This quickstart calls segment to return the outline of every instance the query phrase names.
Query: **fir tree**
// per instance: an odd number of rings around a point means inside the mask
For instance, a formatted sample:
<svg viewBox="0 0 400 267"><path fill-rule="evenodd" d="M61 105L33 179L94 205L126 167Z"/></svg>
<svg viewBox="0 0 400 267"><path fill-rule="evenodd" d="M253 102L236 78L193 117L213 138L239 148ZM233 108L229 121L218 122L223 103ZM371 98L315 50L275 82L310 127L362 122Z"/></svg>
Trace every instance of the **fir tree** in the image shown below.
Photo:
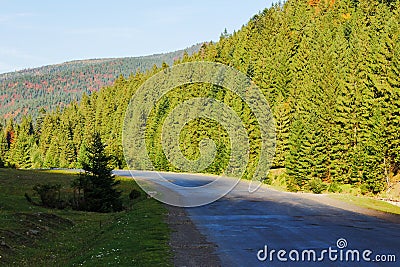
<svg viewBox="0 0 400 267"><path fill-rule="evenodd" d="M30 153L31 149L34 144L34 131L31 117L23 117L21 124L17 128L15 140L11 144L7 160L11 166L15 166L15 167L24 169L32 167L31 157Z"/></svg>
<svg viewBox="0 0 400 267"><path fill-rule="evenodd" d="M8 149L7 147L8 147L7 141L6 139L5 132L2 125L0 123L0 168L5 166L6 162L6 153Z"/></svg>
<svg viewBox="0 0 400 267"><path fill-rule="evenodd" d="M285 167L285 161L288 151L288 145L290 129L290 103L283 100L283 96L280 95L280 98L277 99L277 103L273 109L273 114L275 119L276 125L276 148L274 162L273 166L278 167Z"/></svg>
<svg viewBox="0 0 400 267"><path fill-rule="evenodd" d="M95 132L87 147L87 161L80 162L85 172L82 175L79 182L77 184L83 185L83 203L81 203L81 208L89 211L100 212L110 212L122 210L122 203L120 198L121 192L114 187L120 183L118 182L112 174L112 168L109 167L110 158L105 153L103 144L99 133Z"/></svg>

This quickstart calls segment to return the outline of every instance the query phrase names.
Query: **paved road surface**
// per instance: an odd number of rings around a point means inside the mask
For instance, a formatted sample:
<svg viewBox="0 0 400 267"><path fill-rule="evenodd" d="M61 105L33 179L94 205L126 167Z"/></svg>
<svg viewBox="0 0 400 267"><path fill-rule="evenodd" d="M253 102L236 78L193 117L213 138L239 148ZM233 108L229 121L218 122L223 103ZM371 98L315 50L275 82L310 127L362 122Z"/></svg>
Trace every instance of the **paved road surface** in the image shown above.
<svg viewBox="0 0 400 267"><path fill-rule="evenodd" d="M257 192L252 194L248 193L248 182L242 181L228 195L211 204L194 208L187 208L190 217L207 239L217 245L217 253L224 266L388 266L400 266L400 224L350 211L328 206L298 194L275 191L262 186ZM183 186L198 186L212 181L214 177L179 174L167 174L167 180ZM366 258L373 260L379 253L382 258L389 255L395 255L397 263L367 262L362 259L363 250L371 250L372 254L366 254ZM323 263L307 261L310 254L313 259L311 250L315 250L317 261L320 257L322 250L326 250ZM146 179L151 180L155 173L134 171L136 179ZM352 255L348 250L359 250L360 262L345 261L347 253L349 260ZM269 255L274 249L273 260L269 257L264 261L260 261L257 256L264 257L265 246ZM338 250L337 241L337 239L344 238L348 246ZM281 254L282 258L287 258L287 263L277 259L277 250L286 250L286 255ZM128 171L116 171L117 175L130 176ZM329 248L331 248L331 258L337 257L337 261L330 261L329 256ZM299 261L295 260L297 251L299 255ZM340 253L343 253L343 261L340 260ZM306 261L300 261L303 254Z"/></svg>

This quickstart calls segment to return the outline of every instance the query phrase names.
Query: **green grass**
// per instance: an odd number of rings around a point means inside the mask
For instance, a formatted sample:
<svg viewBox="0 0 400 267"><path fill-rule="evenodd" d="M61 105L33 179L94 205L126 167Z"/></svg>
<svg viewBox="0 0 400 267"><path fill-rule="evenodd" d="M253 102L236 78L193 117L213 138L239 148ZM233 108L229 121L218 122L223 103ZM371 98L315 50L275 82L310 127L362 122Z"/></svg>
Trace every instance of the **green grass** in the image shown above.
<svg viewBox="0 0 400 267"><path fill-rule="evenodd" d="M330 197L356 205L367 208L394 214L400 214L400 207L391 204L384 201L379 200L368 197L359 196L355 196L347 194L329 194Z"/></svg>
<svg viewBox="0 0 400 267"><path fill-rule="evenodd" d="M142 197L130 204L127 195L133 189L140 189L133 180L121 178L120 188L123 192L124 204L130 207L127 211L110 214L91 213L69 210L52 210L33 205L27 202L24 196L25 192L33 196L32 187L38 183L57 183L62 185L64 194L68 194L70 182L77 176L59 171L35 171L0 169L0 265L59 266L107 266L111 265L128 266L172 266L170 249L168 245L169 237L169 230L164 220L166 211L160 203L153 199L148 199L142 191Z"/></svg>
<svg viewBox="0 0 400 267"><path fill-rule="evenodd" d="M280 191L287 191L286 186L285 176L283 175L285 171L283 168L279 168L281 169L271 169L267 180L264 182L268 185L267 186L275 190Z"/></svg>

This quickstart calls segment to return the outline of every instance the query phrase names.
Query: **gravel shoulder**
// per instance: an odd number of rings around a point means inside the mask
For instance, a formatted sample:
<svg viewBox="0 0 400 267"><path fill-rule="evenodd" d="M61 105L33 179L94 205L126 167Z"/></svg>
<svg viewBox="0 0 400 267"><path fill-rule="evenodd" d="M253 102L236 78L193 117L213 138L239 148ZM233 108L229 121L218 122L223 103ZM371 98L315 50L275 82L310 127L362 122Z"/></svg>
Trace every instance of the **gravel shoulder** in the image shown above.
<svg viewBox="0 0 400 267"><path fill-rule="evenodd" d="M183 267L213 267L222 266L219 257L215 254L216 245L207 241L205 236L200 233L193 222L192 222L184 208L176 207L168 205L165 205L168 211L167 222L172 231L170 241L170 246L174 255L173 262L174 266Z"/></svg>

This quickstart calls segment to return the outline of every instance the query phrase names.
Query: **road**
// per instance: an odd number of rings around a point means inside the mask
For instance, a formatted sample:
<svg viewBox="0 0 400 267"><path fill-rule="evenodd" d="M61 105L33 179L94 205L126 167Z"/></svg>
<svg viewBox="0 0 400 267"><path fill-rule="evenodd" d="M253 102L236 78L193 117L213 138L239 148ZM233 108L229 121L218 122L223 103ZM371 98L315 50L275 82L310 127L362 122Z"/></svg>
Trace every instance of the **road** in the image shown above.
<svg viewBox="0 0 400 267"><path fill-rule="evenodd" d="M344 209L326 205L314 199L307 194L298 194L275 191L263 186L254 193L248 193L248 181L241 181L228 195L210 204L194 208L186 208L191 219L202 234L206 236L207 240L217 245L217 252L223 266L395 266L399 266L400 258L400 224L379 218L348 210L350 206ZM192 187L202 185L211 181L216 178L201 175L173 174L166 174L168 180L180 185ZM155 173L134 171L135 179L146 179L151 180ZM117 171L116 175L130 176L129 171ZM397 262L378 262L379 258L394 261L393 254ZM344 239L340 244L338 249L337 244L338 239ZM352 256L356 260L359 254L359 261L353 261ZM315 262L313 257L315 251Z"/></svg>

